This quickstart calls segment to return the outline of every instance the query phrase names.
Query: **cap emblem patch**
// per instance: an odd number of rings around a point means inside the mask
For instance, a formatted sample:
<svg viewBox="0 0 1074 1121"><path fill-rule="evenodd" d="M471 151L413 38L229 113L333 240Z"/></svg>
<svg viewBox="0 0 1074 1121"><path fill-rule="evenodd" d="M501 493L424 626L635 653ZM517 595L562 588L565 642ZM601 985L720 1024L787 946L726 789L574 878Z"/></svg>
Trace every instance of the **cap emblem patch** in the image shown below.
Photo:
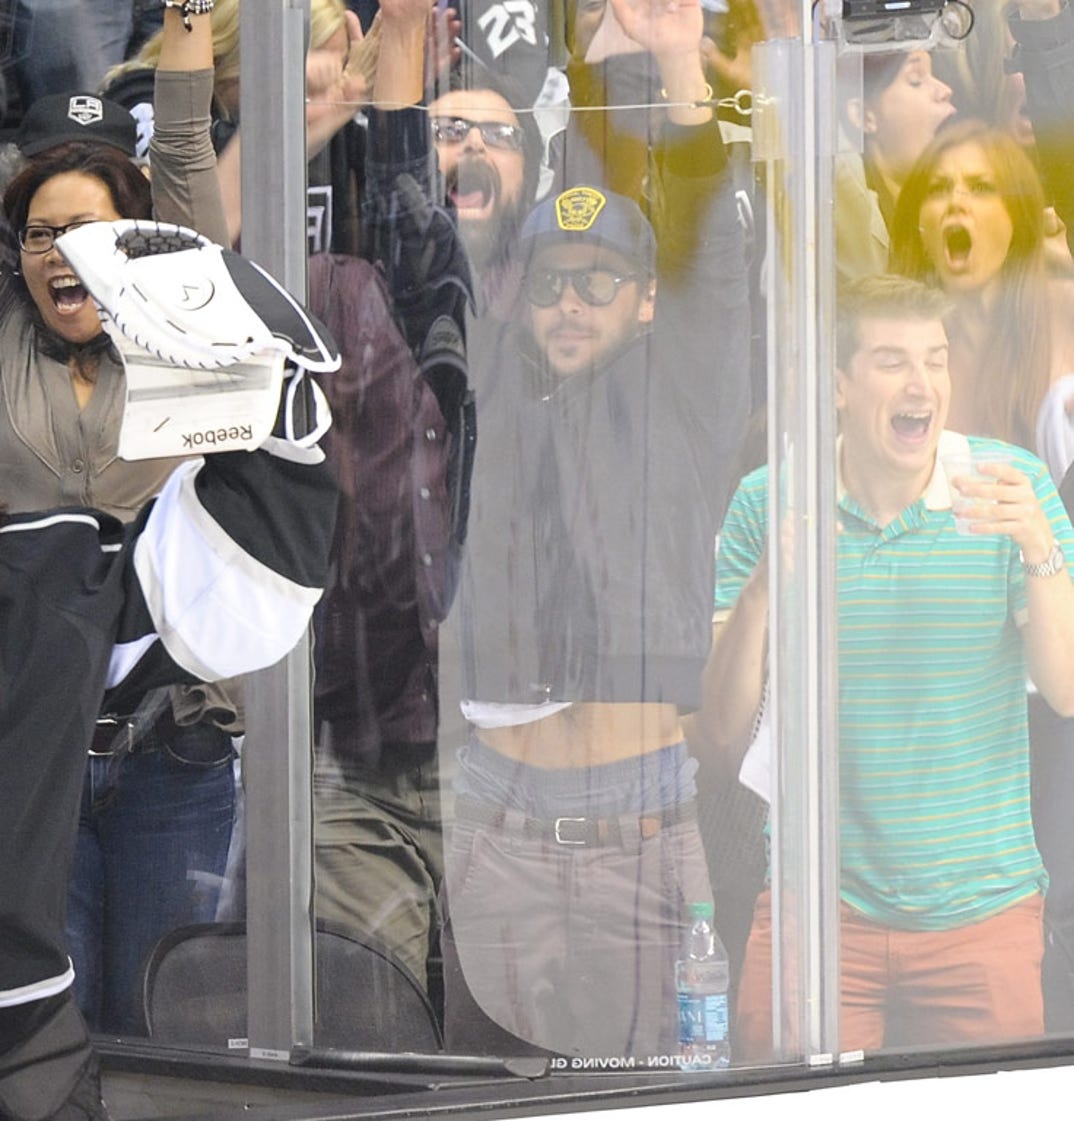
<svg viewBox="0 0 1074 1121"><path fill-rule="evenodd" d="M99 98L89 95L75 95L70 98L67 117L71 120L81 125L86 126L101 122L103 118L103 103Z"/></svg>
<svg viewBox="0 0 1074 1121"><path fill-rule="evenodd" d="M578 187L563 192L555 199L557 223L560 229L567 232L585 232L590 230L606 203L606 196L596 189L589 187Z"/></svg>

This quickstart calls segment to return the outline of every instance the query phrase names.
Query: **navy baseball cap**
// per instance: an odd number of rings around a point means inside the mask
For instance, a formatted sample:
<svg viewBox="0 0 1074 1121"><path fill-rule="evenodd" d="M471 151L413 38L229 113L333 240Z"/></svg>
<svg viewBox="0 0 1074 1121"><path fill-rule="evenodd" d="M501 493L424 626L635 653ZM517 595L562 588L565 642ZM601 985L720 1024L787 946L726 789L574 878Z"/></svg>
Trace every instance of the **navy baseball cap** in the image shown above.
<svg viewBox="0 0 1074 1121"><path fill-rule="evenodd" d="M634 201L624 196L588 185L578 185L542 202L532 210L524 222L520 237L524 257L528 260L540 249L552 244L595 244L612 250L628 260L638 263L651 272L654 264L655 238L650 224Z"/></svg>
<svg viewBox="0 0 1074 1121"><path fill-rule="evenodd" d="M30 157L68 142L83 141L106 144L118 149L132 159L136 155L137 125L129 111L117 103L90 93L48 94L37 99L26 112L14 136L14 142L24 156Z"/></svg>

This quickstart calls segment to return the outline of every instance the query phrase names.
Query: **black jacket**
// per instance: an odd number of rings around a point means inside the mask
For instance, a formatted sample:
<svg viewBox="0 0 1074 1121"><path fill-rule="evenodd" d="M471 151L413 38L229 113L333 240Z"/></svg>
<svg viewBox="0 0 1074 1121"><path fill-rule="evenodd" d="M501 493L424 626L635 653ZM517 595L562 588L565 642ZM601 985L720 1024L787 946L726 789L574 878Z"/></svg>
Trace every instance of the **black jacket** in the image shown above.
<svg viewBox="0 0 1074 1121"><path fill-rule="evenodd" d="M536 703L543 700L698 703L700 676L711 638L715 540L749 406L749 324L745 247L716 123L709 127L669 129L657 153L660 176L653 224L659 241L657 304L652 332L638 337L602 367L558 382L544 376L527 352L525 330L504 325L498 349L490 348L478 382L479 439L467 547L458 602L465 695L486 702Z"/></svg>

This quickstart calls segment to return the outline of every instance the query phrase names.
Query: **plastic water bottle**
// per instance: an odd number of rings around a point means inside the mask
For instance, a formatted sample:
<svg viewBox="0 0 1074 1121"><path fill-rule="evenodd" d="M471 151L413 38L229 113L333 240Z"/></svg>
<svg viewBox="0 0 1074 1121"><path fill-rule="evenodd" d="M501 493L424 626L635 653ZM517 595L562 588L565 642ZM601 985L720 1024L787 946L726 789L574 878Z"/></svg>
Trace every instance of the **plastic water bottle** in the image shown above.
<svg viewBox="0 0 1074 1121"><path fill-rule="evenodd" d="M683 1070L702 1071L725 1068L730 1064L728 1001L729 968L726 951L713 925L713 905L702 901L691 906L692 922L686 938L681 957L676 964L676 984L679 1014L680 1064Z"/></svg>

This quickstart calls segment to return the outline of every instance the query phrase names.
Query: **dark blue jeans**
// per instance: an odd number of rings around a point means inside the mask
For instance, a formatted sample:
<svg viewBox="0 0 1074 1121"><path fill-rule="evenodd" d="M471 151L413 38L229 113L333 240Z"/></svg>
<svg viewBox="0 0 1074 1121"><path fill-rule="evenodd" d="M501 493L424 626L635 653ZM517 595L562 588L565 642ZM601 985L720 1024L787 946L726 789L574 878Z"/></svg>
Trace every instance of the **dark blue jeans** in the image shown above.
<svg viewBox="0 0 1074 1121"><path fill-rule="evenodd" d="M168 720L166 733L151 732L138 750L117 762L113 756L91 756L84 786L74 865L68 892L67 934L76 973L75 998L91 1030L120 1034L145 1034L140 981L145 961L158 939L177 926L214 919L236 811L231 737L208 723L176 729Z"/></svg>

